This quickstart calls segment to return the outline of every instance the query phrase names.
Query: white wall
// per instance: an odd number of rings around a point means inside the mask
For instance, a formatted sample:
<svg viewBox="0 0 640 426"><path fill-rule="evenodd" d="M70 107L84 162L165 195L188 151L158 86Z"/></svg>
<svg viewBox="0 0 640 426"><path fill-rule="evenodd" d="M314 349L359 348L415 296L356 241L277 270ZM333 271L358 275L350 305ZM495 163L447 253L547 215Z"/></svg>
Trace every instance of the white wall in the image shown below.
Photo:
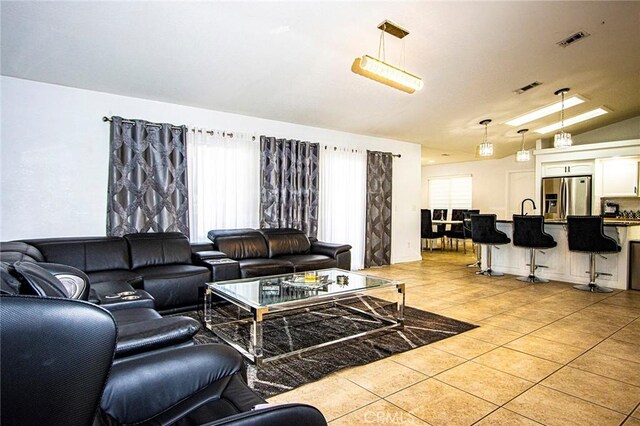
<svg viewBox="0 0 640 426"><path fill-rule="evenodd" d="M0 240L40 237L105 235L109 126L101 117L116 115L128 118L138 118L156 122L165 122L307 140L315 142L393 152L403 157L394 159L393 186L392 262L420 260L419 219L418 206L420 198L420 145L215 111L23 80L2 76L1 81L2 104L1 137L1 161Z"/></svg>
<svg viewBox="0 0 640 426"><path fill-rule="evenodd" d="M532 158L530 162L519 163L515 161L515 155L498 159L436 165L427 165L422 167L422 208L429 208L428 201L428 178L467 175L472 175L472 205L474 209L478 209L483 213L492 213L497 215L499 219L506 219L508 215L507 202L507 187L508 173L515 171L535 171L535 163Z"/></svg>
<svg viewBox="0 0 640 426"><path fill-rule="evenodd" d="M640 116L638 116L590 131L576 135L572 139L576 145L581 144L627 140L640 139Z"/></svg>

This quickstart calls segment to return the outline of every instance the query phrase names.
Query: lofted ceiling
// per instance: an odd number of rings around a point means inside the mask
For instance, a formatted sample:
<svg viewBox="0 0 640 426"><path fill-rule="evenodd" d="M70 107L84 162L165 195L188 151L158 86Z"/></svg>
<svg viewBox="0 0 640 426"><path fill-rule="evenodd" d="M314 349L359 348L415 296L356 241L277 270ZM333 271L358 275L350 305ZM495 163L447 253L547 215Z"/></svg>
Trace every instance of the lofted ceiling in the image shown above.
<svg viewBox="0 0 640 426"><path fill-rule="evenodd" d="M425 2L328 2L324 1L286 2L61 2L1 1L1 70L3 75L75 87L423 144L423 162L457 162L477 159L476 148L484 135L480 120L490 117L489 138L495 145L497 158L512 154L520 147L520 136L505 121L558 100L553 91L565 86L589 100L567 111L567 117L604 105L611 113L566 129L575 134L640 115L640 2L593 1ZM425 89L410 95L351 73L353 58L367 54L377 56L380 31L375 27L387 18L411 31L403 41L386 36L386 61L399 66L404 43L404 69L423 78ZM586 31L591 36L562 49L557 42L578 31ZM533 129L559 120L558 114L521 126ZM514 94L514 90L537 80L544 84L523 94ZM528 134L529 147L541 135Z"/></svg>

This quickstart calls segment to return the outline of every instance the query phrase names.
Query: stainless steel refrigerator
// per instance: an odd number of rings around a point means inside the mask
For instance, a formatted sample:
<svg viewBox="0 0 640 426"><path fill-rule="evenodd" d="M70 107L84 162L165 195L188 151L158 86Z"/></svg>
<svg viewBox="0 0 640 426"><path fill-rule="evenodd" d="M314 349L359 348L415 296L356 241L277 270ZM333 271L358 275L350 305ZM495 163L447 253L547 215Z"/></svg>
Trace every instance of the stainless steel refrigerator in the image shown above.
<svg viewBox="0 0 640 426"><path fill-rule="evenodd" d="M548 220L561 220L565 219L567 215L591 215L592 201L592 195L591 176L573 176L571 177L551 177L542 179L542 205L544 218Z"/></svg>

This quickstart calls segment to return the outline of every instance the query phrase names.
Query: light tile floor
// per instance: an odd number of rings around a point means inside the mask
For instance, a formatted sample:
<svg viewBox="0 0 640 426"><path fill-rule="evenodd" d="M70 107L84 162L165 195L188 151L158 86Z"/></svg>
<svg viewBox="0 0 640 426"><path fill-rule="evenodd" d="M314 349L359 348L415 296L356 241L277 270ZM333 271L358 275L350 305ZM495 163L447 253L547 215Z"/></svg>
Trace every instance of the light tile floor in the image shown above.
<svg viewBox="0 0 640 426"><path fill-rule="evenodd" d="M270 399L271 403L304 402L319 407L331 425L612 425L640 426L640 292L622 291L606 294L593 294L574 290L570 284L558 282L532 285L515 281L514 276L496 277L475 276L475 269L464 266L474 260L471 254L435 251L423 253L423 261L372 269L364 272L404 281L407 286L406 305L481 325L472 331L363 366L342 371Z"/></svg>

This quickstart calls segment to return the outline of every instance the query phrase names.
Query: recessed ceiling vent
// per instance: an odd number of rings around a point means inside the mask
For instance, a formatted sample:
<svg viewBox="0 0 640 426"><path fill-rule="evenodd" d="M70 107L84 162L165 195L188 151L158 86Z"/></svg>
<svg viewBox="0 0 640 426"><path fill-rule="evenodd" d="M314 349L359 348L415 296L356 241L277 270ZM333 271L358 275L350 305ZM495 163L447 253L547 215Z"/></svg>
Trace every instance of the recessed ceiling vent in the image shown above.
<svg viewBox="0 0 640 426"><path fill-rule="evenodd" d="M531 83L515 90L514 89L514 93L519 94L521 94L536 87L541 85L542 83L538 81L535 81Z"/></svg>
<svg viewBox="0 0 640 426"><path fill-rule="evenodd" d="M576 33L557 43L559 46L563 47L567 47L572 44L577 42L589 36L590 36L590 34L584 31L580 31Z"/></svg>

